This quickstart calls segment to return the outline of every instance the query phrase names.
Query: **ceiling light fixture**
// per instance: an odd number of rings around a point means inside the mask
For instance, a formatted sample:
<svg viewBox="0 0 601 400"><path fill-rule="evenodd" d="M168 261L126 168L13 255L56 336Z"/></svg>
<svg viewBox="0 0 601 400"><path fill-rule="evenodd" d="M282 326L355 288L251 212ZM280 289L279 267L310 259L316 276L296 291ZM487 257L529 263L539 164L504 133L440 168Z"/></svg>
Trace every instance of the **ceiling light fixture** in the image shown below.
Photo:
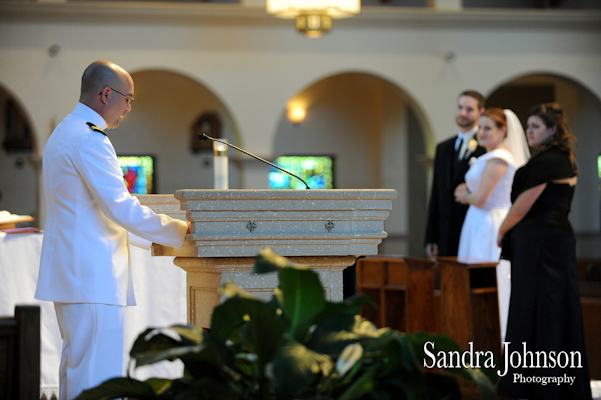
<svg viewBox="0 0 601 400"><path fill-rule="evenodd" d="M336 19L352 17L360 12L360 0L267 0L267 13L280 18L289 19L295 19L295 23L297 30L309 37L313 38L320 37L331 29L332 25L332 19Z"/></svg>

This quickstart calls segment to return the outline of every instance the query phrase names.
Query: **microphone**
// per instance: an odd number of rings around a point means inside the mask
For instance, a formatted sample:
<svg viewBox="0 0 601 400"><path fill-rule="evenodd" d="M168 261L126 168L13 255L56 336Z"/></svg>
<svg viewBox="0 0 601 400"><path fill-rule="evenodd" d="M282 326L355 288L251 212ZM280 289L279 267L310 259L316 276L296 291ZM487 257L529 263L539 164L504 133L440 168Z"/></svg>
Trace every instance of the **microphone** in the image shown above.
<svg viewBox="0 0 601 400"><path fill-rule="evenodd" d="M267 164L276 168L300 180L306 187L306 189L311 189L308 185L303 179L296 175L270 162L252 154L236 146L225 141L220 140L209 136L203 133L199 134L199 139L204 141L209 140L221 143L233 148L247 155Z"/></svg>

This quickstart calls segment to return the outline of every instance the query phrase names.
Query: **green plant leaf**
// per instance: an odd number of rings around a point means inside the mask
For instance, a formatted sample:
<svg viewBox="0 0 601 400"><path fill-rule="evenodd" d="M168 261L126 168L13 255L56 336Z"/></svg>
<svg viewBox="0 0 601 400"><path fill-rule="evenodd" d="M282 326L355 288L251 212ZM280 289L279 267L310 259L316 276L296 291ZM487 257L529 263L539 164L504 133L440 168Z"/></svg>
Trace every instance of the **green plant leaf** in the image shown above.
<svg viewBox="0 0 601 400"><path fill-rule="evenodd" d="M146 351L141 353L137 353L135 357L135 364L136 368L142 366L153 364L164 360L173 361L177 359L184 359L187 355L199 353L204 349L204 345L187 346L175 347L159 351Z"/></svg>
<svg viewBox="0 0 601 400"><path fill-rule="evenodd" d="M497 397L495 389L492 383L488 377L479 369L465 368L464 370L469 376L469 380L473 381L482 393L484 400L495 400Z"/></svg>
<svg viewBox="0 0 601 400"><path fill-rule="evenodd" d="M364 344L365 339L372 338L378 338L393 331L388 328L378 329L369 321L357 315L344 312L340 314L335 314L315 327L306 343L309 348L333 356L339 353L349 344L360 341ZM374 342L373 347L380 347L380 342Z"/></svg>
<svg viewBox="0 0 601 400"><path fill-rule="evenodd" d="M260 301L256 299L234 297L226 300L226 301L214 308L211 319L211 329L209 334L212 339L221 344L225 343L230 337L234 329L238 327L244 323L244 316L248 314L252 308L251 303Z"/></svg>
<svg viewBox="0 0 601 400"><path fill-rule="evenodd" d="M188 346L202 343L202 329L192 325L174 325L168 328L149 328L139 335L134 344L129 354L141 352L158 348L168 348L174 346Z"/></svg>
<svg viewBox="0 0 601 400"><path fill-rule="evenodd" d="M259 253L255 259L254 272L258 274L268 273L278 271L283 268L305 269L304 270L311 268L309 266L301 264L297 264L284 257L277 254L271 248L267 248L259 252Z"/></svg>
<svg viewBox="0 0 601 400"><path fill-rule="evenodd" d="M181 343L185 345L200 344L203 339L203 329L197 326L193 325L173 325L168 328L178 333L181 339Z"/></svg>
<svg viewBox="0 0 601 400"><path fill-rule="evenodd" d="M232 381L226 381L215 379L209 376L204 376L196 379L190 384L183 387L178 391L177 396L166 397L169 399L180 400L239 400L249 398L253 398L253 396L248 394L245 390L244 385L239 385Z"/></svg>
<svg viewBox="0 0 601 400"><path fill-rule="evenodd" d="M148 329L138 336L129 354L135 362L136 367L154 363L159 361L168 360L172 361L190 352L198 352L202 339L202 329L191 325L175 325L169 328L154 328Z"/></svg>
<svg viewBox="0 0 601 400"><path fill-rule="evenodd" d="M222 344L231 337L232 333L238 327L243 330L242 334L251 346L247 351L255 352L263 366L271 361L281 338L285 331L285 327L274 311L270 304L257 299L234 297L227 300L222 304L215 308L212 318L210 336Z"/></svg>
<svg viewBox="0 0 601 400"><path fill-rule="evenodd" d="M277 399L293 399L318 377L328 375L333 368L333 361L326 355L312 351L300 343L285 335L281 341L273 361L274 387Z"/></svg>
<svg viewBox="0 0 601 400"><path fill-rule="evenodd" d="M426 373L426 385L428 392L428 398L432 399L449 400L461 400L462 396L459 385L454 377L447 375L428 373Z"/></svg>
<svg viewBox="0 0 601 400"><path fill-rule="evenodd" d="M403 390L408 399L421 399L427 397L426 377L422 367L422 361L416 355L407 334L391 331L390 333L382 336L378 341L386 341L381 346L383 354L387 357L389 362L385 369L385 373L389 373L396 369L401 378Z"/></svg>
<svg viewBox="0 0 601 400"><path fill-rule="evenodd" d="M314 323L315 318L322 312L326 305L325 295L317 273L308 269L303 270L292 268L284 268L279 271L280 288L282 292L282 309L284 313L290 321L290 333L292 337L303 343L310 326Z"/></svg>
<svg viewBox="0 0 601 400"><path fill-rule="evenodd" d="M220 292L228 298L235 297L254 298L253 296L236 285L230 282L226 282L221 289Z"/></svg>
<svg viewBox="0 0 601 400"><path fill-rule="evenodd" d="M394 336L398 341L399 339L401 344L400 349L401 359L401 363L403 370L408 372L412 375L412 379L419 379L423 382L424 377L423 364L423 358L419 358L416 353L412 343L410 339L410 335L395 332Z"/></svg>
<svg viewBox="0 0 601 400"><path fill-rule="evenodd" d="M167 336L164 332L165 330L158 328L151 328L146 330L137 337L130 351L130 356L135 358L136 354L148 351L162 350L179 346L179 342L171 336L177 336L175 335Z"/></svg>
<svg viewBox="0 0 601 400"><path fill-rule="evenodd" d="M319 324L341 314L345 314L354 316L359 313L363 305L367 302L373 301L368 297L364 295L360 295L358 296L354 296L346 299L342 302L326 302L324 309L319 314L315 319L315 323ZM333 325L332 330L338 330ZM348 330L348 327L343 328Z"/></svg>
<svg viewBox="0 0 601 400"><path fill-rule="evenodd" d="M184 354L180 357L185 366L185 376L191 379L197 379L207 377L212 377L216 379L223 379L224 381L240 379L240 374L236 371L230 371L229 365L233 364L234 354L234 349L219 345L209 340L207 340L204 346L197 352L189 352Z"/></svg>
<svg viewBox="0 0 601 400"><path fill-rule="evenodd" d="M374 377L376 374L378 367L376 364L368 369L365 373L357 377L354 381L337 399L340 400L351 400L358 399L362 397L366 394L374 390L376 383Z"/></svg>
<svg viewBox="0 0 601 400"><path fill-rule="evenodd" d="M491 400L497 398L493 384L498 378L493 371L486 371L486 374L482 369L474 368L462 368L446 368L445 370L459 376L469 381L473 381L482 393L485 400ZM424 349L425 342L435 342L436 352L442 351L446 353L453 351L463 353L464 350L451 338L443 334L416 333L408 336L413 342L413 347L418 358L425 360L426 356Z"/></svg>
<svg viewBox="0 0 601 400"><path fill-rule="evenodd" d="M309 338L306 342L305 345L315 351L321 352L333 356L339 354L346 346L360 340L362 337L352 332L352 327L354 320L354 315L342 314L333 317L316 327L312 332Z"/></svg>
<svg viewBox="0 0 601 400"><path fill-rule="evenodd" d="M153 385L128 378L114 378L104 382L96 387L85 391L76 398L78 400L110 400L116 398L128 397L132 399L145 400L158 399L159 397L153 388ZM170 381L165 381L168 386ZM156 380L154 383L157 384Z"/></svg>
<svg viewBox="0 0 601 400"><path fill-rule="evenodd" d="M406 334L386 328L378 329L369 321L357 315L367 298L358 297L339 303L327 302L318 275L307 266L294 264L267 249L257 259L259 273L278 271L279 284L270 302L260 301L234 285L225 285L222 292L230 298L214 309L210 333L194 326L176 325L169 328L150 328L143 332L134 343L131 354L137 366L164 360L181 359L185 367L184 376L179 379L152 379L142 382L126 378L116 378L82 394L82 399L111 399L117 397L127 397L133 400L167 399L180 400L275 400L307 399L316 400L344 400L451 399L459 399L460 393L455 376L447 373L425 373L424 368L425 356L424 343L434 341L439 352L461 351L458 345L447 336L418 333ZM487 400L496 398L492 383L480 369L457 368L447 370L477 384ZM350 343L359 343L361 347L360 358L358 346L349 349L349 354L341 359L341 352ZM334 360L342 361L339 373L334 367ZM351 367L346 370L345 359Z"/></svg>

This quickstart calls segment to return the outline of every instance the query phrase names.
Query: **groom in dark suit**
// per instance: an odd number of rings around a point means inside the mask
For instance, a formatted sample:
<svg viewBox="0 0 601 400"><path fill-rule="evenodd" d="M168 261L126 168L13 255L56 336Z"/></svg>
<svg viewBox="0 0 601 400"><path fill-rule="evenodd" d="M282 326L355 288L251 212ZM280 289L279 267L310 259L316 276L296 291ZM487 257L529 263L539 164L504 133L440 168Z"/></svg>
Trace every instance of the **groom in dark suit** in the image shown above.
<svg viewBox="0 0 601 400"><path fill-rule="evenodd" d="M461 93L457 99L457 108L455 117L459 130L458 134L438 144L434 162L434 170L430 202L428 212L425 243L428 257L433 258L440 256L456 256L458 251L459 239L463 222L469 206L455 202L454 191L457 186L464 181L464 176L469 167L469 158L477 157L485 153L485 148L476 145L475 136L479 128L478 124L480 116L484 111L485 97L475 90L468 90Z"/></svg>

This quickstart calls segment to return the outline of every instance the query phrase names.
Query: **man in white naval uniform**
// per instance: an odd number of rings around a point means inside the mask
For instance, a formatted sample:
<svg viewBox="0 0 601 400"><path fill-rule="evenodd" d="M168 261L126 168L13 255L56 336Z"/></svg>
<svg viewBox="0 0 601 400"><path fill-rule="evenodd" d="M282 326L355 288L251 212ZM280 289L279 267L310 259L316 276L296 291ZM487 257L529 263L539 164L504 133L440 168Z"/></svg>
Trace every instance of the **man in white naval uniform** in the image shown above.
<svg viewBox="0 0 601 400"><path fill-rule="evenodd" d="M110 378L123 375L123 321L124 307L135 305L128 246L133 239L148 246L153 242L177 248L182 246L190 224L161 214L156 214L130 194L125 186L114 148L103 130L117 128L124 115L131 110L135 85L130 75L121 67L109 61L101 60L90 64L83 73L80 99L74 110L53 131L43 152L43 176L47 213L39 274L35 298L54 302L63 343L59 376L60 400L70 399Z"/></svg>

